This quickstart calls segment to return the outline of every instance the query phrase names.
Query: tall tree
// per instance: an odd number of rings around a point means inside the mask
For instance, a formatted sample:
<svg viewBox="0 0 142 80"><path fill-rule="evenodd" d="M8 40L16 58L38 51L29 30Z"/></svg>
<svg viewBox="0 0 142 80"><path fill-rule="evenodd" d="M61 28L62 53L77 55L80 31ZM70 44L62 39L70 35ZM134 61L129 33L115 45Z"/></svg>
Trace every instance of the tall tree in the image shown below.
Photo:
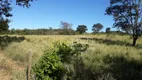
<svg viewBox="0 0 142 80"><path fill-rule="evenodd" d="M8 0L0 0L0 19L4 19L4 17L11 17L13 15L9 12L12 10L10 1Z"/></svg>
<svg viewBox="0 0 142 80"><path fill-rule="evenodd" d="M0 22L0 32L8 31L9 25L8 26L9 20L5 19L7 20L1 19Z"/></svg>
<svg viewBox="0 0 142 80"><path fill-rule="evenodd" d="M30 3L31 2L35 0L16 0L16 5L23 6L23 7L27 7L27 8L31 6Z"/></svg>
<svg viewBox="0 0 142 80"><path fill-rule="evenodd" d="M9 17L12 17L12 14L10 13L12 9L11 3L13 2L10 0L0 0L0 30L4 30L7 28L8 30L8 24L10 20L9 21ZM22 6L25 7L29 7L30 6L30 2L34 0L16 0L16 5ZM4 28L5 26L5 29Z"/></svg>
<svg viewBox="0 0 142 80"><path fill-rule="evenodd" d="M98 24L94 24L92 27L93 32L96 33L100 31L102 28L103 30L103 25L100 23L96 23Z"/></svg>
<svg viewBox="0 0 142 80"><path fill-rule="evenodd" d="M9 12L12 10L12 6L11 5L12 1L10 0L0 0L0 20L2 18L11 17L13 15ZM30 2L34 0L16 0L16 5L22 6L25 7L29 7L30 6Z"/></svg>
<svg viewBox="0 0 142 80"><path fill-rule="evenodd" d="M111 28L107 27L109 28L106 28L106 33L110 33Z"/></svg>
<svg viewBox="0 0 142 80"><path fill-rule="evenodd" d="M81 34L87 31L88 30L86 25L78 25L77 30L75 30Z"/></svg>
<svg viewBox="0 0 142 80"><path fill-rule="evenodd" d="M131 33L133 38L133 42L132 45L135 46L136 44L136 42L140 35L140 29L142 26L142 2L141 0L110 0L110 5L106 10L106 14L108 15L112 15L114 19L115 23L114 22L114 27L117 27L119 29L123 29L121 30L128 29L129 29Z"/></svg>
<svg viewBox="0 0 142 80"><path fill-rule="evenodd" d="M61 26L61 29L72 29L72 24L67 22L62 21L60 22Z"/></svg>
<svg viewBox="0 0 142 80"><path fill-rule="evenodd" d="M60 23L62 31L61 34L67 35L71 35L74 34L74 29L73 31L72 26L73 24L67 22L61 21Z"/></svg>

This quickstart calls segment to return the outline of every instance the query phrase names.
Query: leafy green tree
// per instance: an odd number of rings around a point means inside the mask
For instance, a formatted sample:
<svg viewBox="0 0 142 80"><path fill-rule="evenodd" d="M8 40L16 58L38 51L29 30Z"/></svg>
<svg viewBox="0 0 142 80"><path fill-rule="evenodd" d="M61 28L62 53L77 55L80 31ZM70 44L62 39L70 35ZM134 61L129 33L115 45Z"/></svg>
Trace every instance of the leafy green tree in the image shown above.
<svg viewBox="0 0 142 80"><path fill-rule="evenodd" d="M12 10L11 5L11 4L10 0L0 0L0 19L3 19L5 17L11 17L13 15L9 12Z"/></svg>
<svg viewBox="0 0 142 80"><path fill-rule="evenodd" d="M133 39L132 47L133 46L137 45L136 44L136 42L139 37L141 32L140 33L140 29L142 26L142 15L141 17L142 13L141 14L142 10L142 1L140 0L110 0L110 5L106 10L106 14L108 15L112 15L114 19L115 23L114 22L114 27L118 27L117 28L122 30L129 29L132 35Z"/></svg>
<svg viewBox="0 0 142 80"><path fill-rule="evenodd" d="M100 31L102 28L103 30L103 25L100 23L96 23L98 24L94 24L92 27L93 32L96 33Z"/></svg>
<svg viewBox="0 0 142 80"><path fill-rule="evenodd" d="M77 30L75 30L81 34L87 31L88 30L86 25L78 25Z"/></svg>
<svg viewBox="0 0 142 80"><path fill-rule="evenodd" d="M12 14L10 13L12 9L12 5L11 7L12 1L10 0L0 0L0 31L4 31L8 29L9 25L8 27L9 19L7 18L12 17ZM30 2L34 0L16 0L16 5L22 6L25 7L29 7L30 6ZM4 29L4 27L5 27L5 28Z"/></svg>
<svg viewBox="0 0 142 80"><path fill-rule="evenodd" d="M109 28L106 28L106 33L109 33L111 28L107 27Z"/></svg>
<svg viewBox="0 0 142 80"><path fill-rule="evenodd" d="M12 10L12 6L11 5L12 1L10 0L0 0L0 18L9 17L13 16L12 15L10 12ZM30 2L34 0L16 0L16 5L17 5L25 7L29 7L30 6Z"/></svg>
<svg viewBox="0 0 142 80"><path fill-rule="evenodd" d="M8 26L9 20L5 19L7 20L1 19L0 20L0 32L8 31L9 25Z"/></svg>
<svg viewBox="0 0 142 80"><path fill-rule="evenodd" d="M31 6L30 3L31 2L35 0L16 0L16 4L20 6L27 7L27 8Z"/></svg>
<svg viewBox="0 0 142 80"><path fill-rule="evenodd" d="M123 32L124 31L126 32L124 33L131 34L131 27L123 27L121 28Z"/></svg>

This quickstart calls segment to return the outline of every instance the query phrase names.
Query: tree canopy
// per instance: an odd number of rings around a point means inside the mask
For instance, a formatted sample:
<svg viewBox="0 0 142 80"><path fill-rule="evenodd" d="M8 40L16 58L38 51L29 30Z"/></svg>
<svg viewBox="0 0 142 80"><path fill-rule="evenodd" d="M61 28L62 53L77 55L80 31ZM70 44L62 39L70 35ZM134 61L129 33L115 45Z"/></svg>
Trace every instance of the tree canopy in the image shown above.
<svg viewBox="0 0 142 80"><path fill-rule="evenodd" d="M75 30L81 34L87 31L88 30L86 25L78 25L77 30Z"/></svg>
<svg viewBox="0 0 142 80"><path fill-rule="evenodd" d="M9 28L8 23L10 22L9 17L12 17L12 13L10 13L12 9L11 3L13 2L10 0L0 0L0 30L5 30L3 31L8 30L8 26ZM29 7L30 6L30 2L34 0L16 0L16 5L22 6L25 7ZM7 28L7 29L6 30L6 28Z"/></svg>
<svg viewBox="0 0 142 80"><path fill-rule="evenodd" d="M61 21L60 24L62 31L61 30L60 34L65 35L70 35L75 34L73 28L72 30L72 26L73 24L67 22Z"/></svg>
<svg viewBox="0 0 142 80"><path fill-rule="evenodd" d="M109 26L107 29L106 27L106 33L109 33L111 29Z"/></svg>
<svg viewBox="0 0 142 80"><path fill-rule="evenodd" d="M0 22L0 32L8 31L9 25L8 26L9 20L5 20L1 19Z"/></svg>
<svg viewBox="0 0 142 80"><path fill-rule="evenodd" d="M103 25L100 23L96 23L98 24L94 24L92 27L93 32L96 33L100 31L102 28L103 30Z"/></svg>
<svg viewBox="0 0 142 80"><path fill-rule="evenodd" d="M61 21L60 24L62 29L72 29L72 24L67 22Z"/></svg>
<svg viewBox="0 0 142 80"><path fill-rule="evenodd" d="M141 14L142 16L141 10L142 12L142 1L140 0L110 0L110 5L106 10L106 14L108 15L112 15L115 22L114 25L114 27L117 27L118 29L130 31L130 34L132 34L133 40L133 46L137 45L136 44L136 41L140 35L140 29L142 26L142 18Z"/></svg>
<svg viewBox="0 0 142 80"><path fill-rule="evenodd" d="M13 15L9 12L12 10L12 6L11 5L12 1L10 0L0 0L0 20L2 18L11 17ZM16 5L22 6L25 7L29 7L30 6L30 2L34 0L16 0Z"/></svg>

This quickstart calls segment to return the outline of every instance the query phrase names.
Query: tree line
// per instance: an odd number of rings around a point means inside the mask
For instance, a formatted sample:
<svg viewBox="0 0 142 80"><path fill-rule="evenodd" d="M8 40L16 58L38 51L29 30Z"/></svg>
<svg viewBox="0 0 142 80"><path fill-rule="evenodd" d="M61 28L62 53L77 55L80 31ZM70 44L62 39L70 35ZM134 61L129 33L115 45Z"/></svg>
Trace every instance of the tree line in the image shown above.
<svg viewBox="0 0 142 80"><path fill-rule="evenodd" d="M3 28L2 32L3 30L3 32L0 33L3 34L12 34L27 35L71 35L80 34L84 34L88 32L86 32L88 29L86 25L77 25L79 26L75 29L77 30L72 29L72 26L73 24L67 22L61 21L60 24L60 28L56 29L54 29L51 27L47 28L35 29L25 29L27 28L23 29L14 29L14 28L9 30L7 29L6 28L8 27L4 27ZM95 33L102 33L100 32L103 28L103 25L100 23L96 23L98 24L94 24L92 27L92 29L93 33L92 31L93 35ZM106 33L109 33L110 32L110 28L106 28ZM6 29L4 31L4 28Z"/></svg>
<svg viewBox="0 0 142 80"><path fill-rule="evenodd" d="M78 25L75 31L72 27L73 24L71 23L66 22L62 21L60 23L60 28L56 29L55 29L51 27L46 28L32 29L26 29L28 28L22 29L17 29L11 28L13 29L7 29L9 28L4 26L6 25L0 26L2 28L0 29L1 33L0 33L1 35L5 34L14 35L12 34L21 35L71 35L86 34L95 34L100 33L98 34L102 33L100 34L105 33L112 33L123 34L121 35L125 34L129 34L127 30L123 32L119 30L115 31L111 31L111 28L109 27L106 28L105 31L101 31L104 27L101 23L97 23L92 26L92 32L87 32L88 29L86 25Z"/></svg>

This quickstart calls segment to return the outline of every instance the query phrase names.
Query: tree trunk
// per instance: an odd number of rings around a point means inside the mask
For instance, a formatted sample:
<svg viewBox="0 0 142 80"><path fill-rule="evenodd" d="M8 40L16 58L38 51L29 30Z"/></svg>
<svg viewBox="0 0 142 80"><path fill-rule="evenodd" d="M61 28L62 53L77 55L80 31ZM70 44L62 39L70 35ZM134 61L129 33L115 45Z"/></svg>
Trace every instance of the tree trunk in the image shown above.
<svg viewBox="0 0 142 80"><path fill-rule="evenodd" d="M138 37L133 37L133 42L132 46L135 46L136 44L136 40L137 42Z"/></svg>

